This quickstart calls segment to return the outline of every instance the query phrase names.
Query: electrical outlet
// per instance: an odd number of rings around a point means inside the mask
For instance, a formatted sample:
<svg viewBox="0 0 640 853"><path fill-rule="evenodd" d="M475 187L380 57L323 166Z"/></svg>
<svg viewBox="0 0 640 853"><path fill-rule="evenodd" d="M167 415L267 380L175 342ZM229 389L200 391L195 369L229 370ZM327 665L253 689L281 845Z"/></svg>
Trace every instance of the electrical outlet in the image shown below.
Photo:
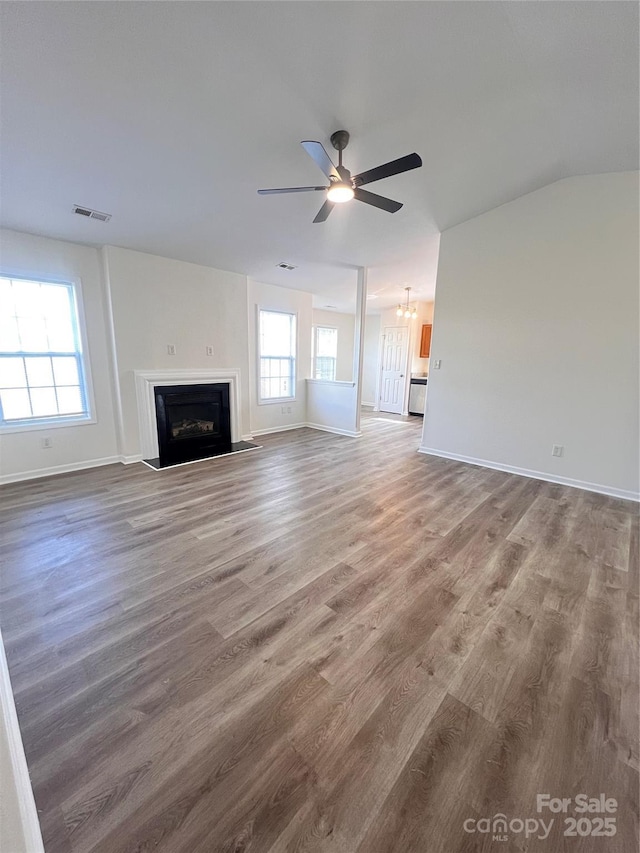
<svg viewBox="0 0 640 853"><path fill-rule="evenodd" d="M292 413L292 410L290 406L288 406L287 409L287 413L290 414Z"/></svg>
<svg viewBox="0 0 640 853"><path fill-rule="evenodd" d="M167 351L168 355L173 356L177 355L176 354L176 346L172 344L168 344L167 347Z"/></svg>
<svg viewBox="0 0 640 853"><path fill-rule="evenodd" d="M49 449L53 446L52 438L48 437L45 437L41 439L41 447L44 449Z"/></svg>
<svg viewBox="0 0 640 853"><path fill-rule="evenodd" d="M434 362L433 367L435 370L441 369L441 359L440 361L439 359Z"/></svg>
<svg viewBox="0 0 640 853"><path fill-rule="evenodd" d="M564 446L560 445L553 445L552 448L552 453L551 455L555 457L562 457L564 452Z"/></svg>
<svg viewBox="0 0 640 853"><path fill-rule="evenodd" d="M213 356L213 347L211 346L206 346L206 355L209 356Z"/></svg>

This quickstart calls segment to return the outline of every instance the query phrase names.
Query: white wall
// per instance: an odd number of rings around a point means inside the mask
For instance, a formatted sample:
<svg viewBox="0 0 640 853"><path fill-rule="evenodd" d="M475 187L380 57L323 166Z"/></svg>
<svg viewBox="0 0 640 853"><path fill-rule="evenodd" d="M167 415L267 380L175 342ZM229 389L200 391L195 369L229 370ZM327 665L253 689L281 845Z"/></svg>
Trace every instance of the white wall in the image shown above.
<svg viewBox="0 0 640 853"><path fill-rule="evenodd" d="M305 380L311 376L311 353L312 295L306 292L289 289L262 283L250 279L248 283L248 338L250 389L250 416L251 432L256 435L296 425L304 425L307 421ZM257 308L295 313L297 317L298 347L296 361L296 399L289 402L258 404L257 363Z"/></svg>
<svg viewBox="0 0 640 853"><path fill-rule="evenodd" d="M249 433L249 381L247 323L247 289L245 277L234 273L115 247L105 247L103 251L106 276L113 310L113 331L122 404L123 427L122 452L125 457L134 457L140 453L139 429L134 374L134 370L236 368L241 370L241 434ZM168 355L168 344L177 347L175 356ZM213 346L213 356L206 356L206 346Z"/></svg>
<svg viewBox="0 0 640 853"><path fill-rule="evenodd" d="M346 313L314 309L312 317L313 326L327 326L337 328L338 332L338 341L336 367L336 381L353 381L354 345L355 323L355 315Z"/></svg>
<svg viewBox="0 0 640 853"><path fill-rule="evenodd" d="M430 371L422 448L533 472L554 480L566 480L624 496L638 494L638 364L638 173L620 173L564 179L446 231L441 237L432 356L442 361L442 369ZM565 445L563 458L551 457L551 444Z"/></svg>
<svg viewBox="0 0 640 853"><path fill-rule="evenodd" d="M377 406L377 384L380 361L380 349L381 319L379 315L367 315L365 321L364 338L362 393L362 405Z"/></svg>
<svg viewBox="0 0 640 853"><path fill-rule="evenodd" d="M308 426L350 436L357 436L361 434L357 425L356 392L355 382L344 382L310 379L307 383L307 410Z"/></svg>
<svg viewBox="0 0 640 853"><path fill-rule="evenodd" d="M0 273L77 281L81 282L88 343L88 359L93 382L96 423L0 434L0 483L122 460L133 461L140 456L139 428L134 370L239 368L242 436L307 423L305 380L311 375L312 294L246 280L246 276L115 247L93 248L6 230L0 232ZM296 400L286 404L258 405L256 371L256 306L296 312L298 319L298 350ZM40 445L44 433L53 439L53 446L45 450ZM351 372L353 359L353 330L348 361ZM169 343L177 348L174 357L167 353ZM213 346L213 356L206 355L206 346Z"/></svg>
<svg viewBox="0 0 640 853"><path fill-rule="evenodd" d="M3 433L0 437L0 481L40 476L71 468L116 461L118 454L115 423L99 253L93 248L2 229L0 233L0 272L4 275L19 275L35 278L49 278L80 282L88 343L88 358L94 394L96 423L64 427L32 429L14 433ZM40 443L45 435L52 439L52 447L44 450Z"/></svg>

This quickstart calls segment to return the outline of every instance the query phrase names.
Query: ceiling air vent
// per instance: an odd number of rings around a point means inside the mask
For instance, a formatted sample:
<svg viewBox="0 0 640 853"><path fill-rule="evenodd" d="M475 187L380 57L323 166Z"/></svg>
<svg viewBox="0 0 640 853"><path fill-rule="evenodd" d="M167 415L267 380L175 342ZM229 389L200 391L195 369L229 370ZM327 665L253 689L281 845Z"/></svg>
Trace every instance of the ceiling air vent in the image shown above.
<svg viewBox="0 0 640 853"><path fill-rule="evenodd" d="M289 264L285 262L281 262L276 265L276 267L281 269L288 270L286 271L291 271L297 268L297 267L291 264Z"/></svg>
<svg viewBox="0 0 640 853"><path fill-rule="evenodd" d="M73 212L84 217L95 219L103 222L107 222L111 219L111 215L109 214L97 211L84 207L74 205Z"/></svg>

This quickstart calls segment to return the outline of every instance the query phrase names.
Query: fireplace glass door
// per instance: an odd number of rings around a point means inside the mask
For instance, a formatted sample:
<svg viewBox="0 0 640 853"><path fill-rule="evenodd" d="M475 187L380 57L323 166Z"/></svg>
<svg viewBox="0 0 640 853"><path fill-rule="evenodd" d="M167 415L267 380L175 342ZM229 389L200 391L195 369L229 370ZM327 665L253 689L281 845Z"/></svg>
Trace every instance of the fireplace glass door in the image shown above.
<svg viewBox="0 0 640 853"><path fill-rule="evenodd" d="M174 386L156 386L155 392L160 460L161 467L179 462L191 461L231 451L229 388L227 383Z"/></svg>

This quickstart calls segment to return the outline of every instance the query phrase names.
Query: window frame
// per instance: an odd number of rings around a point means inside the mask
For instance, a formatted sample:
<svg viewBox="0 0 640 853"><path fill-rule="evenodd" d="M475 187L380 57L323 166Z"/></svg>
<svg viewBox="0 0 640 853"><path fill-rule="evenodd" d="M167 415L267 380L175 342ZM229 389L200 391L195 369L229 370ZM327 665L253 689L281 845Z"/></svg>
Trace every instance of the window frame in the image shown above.
<svg viewBox="0 0 640 853"><path fill-rule="evenodd" d="M257 404L261 406L267 405L297 402L297 369L299 354L299 335L298 312L267 307L263 305L256 305L256 357L255 361L256 371L256 386ZM275 398L263 398L261 394L261 361L260 316L262 312L268 313L279 314L294 318L295 326L293 356L287 357L293 359L291 385L292 394L288 396Z"/></svg>
<svg viewBox="0 0 640 853"><path fill-rule="evenodd" d="M72 320L77 340L81 349L75 353L79 361L81 386L87 411L81 414L58 415L8 421L0 420L0 434L7 434L46 430L96 424L97 420L91 368L91 362L87 338L82 283L79 278L72 277L62 278L36 272L15 271L4 268L0 270L0 277L17 281L37 282L42 284L63 285L70 289L75 307L75 315ZM51 355L53 351L39 353L13 353L8 356L35 355Z"/></svg>
<svg viewBox="0 0 640 853"><path fill-rule="evenodd" d="M313 327L313 335L312 339L313 343L312 362L312 378L319 381L332 382L337 381L337 368L338 346L338 327L321 324L315 324ZM336 354L333 358L334 364L334 375L332 379L326 379L323 377L317 377L316 374L317 346L317 329L322 329L335 331L336 335ZM325 356L320 356L320 358L328 358Z"/></svg>

